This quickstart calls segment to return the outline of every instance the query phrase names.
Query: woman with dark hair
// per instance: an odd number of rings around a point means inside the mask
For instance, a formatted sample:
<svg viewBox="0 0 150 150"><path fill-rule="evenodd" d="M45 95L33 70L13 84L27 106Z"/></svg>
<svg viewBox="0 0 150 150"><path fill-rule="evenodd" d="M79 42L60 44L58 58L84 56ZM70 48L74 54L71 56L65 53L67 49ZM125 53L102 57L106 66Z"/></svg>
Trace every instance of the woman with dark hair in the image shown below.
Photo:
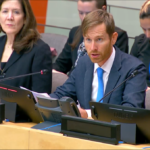
<svg viewBox="0 0 150 150"><path fill-rule="evenodd" d="M45 75L37 75L20 78L17 79L4 81L3 83L6 84L17 87L22 86L36 92L44 92L51 93L52 73L52 65L51 54L49 46L40 39L40 35L37 30L37 24L29 2L29 0L0 0L0 32L4 32L6 34L0 37L0 79L20 75L37 72L41 71L43 69L47 69L49 72Z"/></svg>
<svg viewBox="0 0 150 150"><path fill-rule="evenodd" d="M136 37L135 36L135 40L131 50L130 54L140 59L145 64L147 71L147 84L150 88L150 0L147 0L143 5L140 11L139 17L140 21L140 25L143 30L144 33Z"/></svg>

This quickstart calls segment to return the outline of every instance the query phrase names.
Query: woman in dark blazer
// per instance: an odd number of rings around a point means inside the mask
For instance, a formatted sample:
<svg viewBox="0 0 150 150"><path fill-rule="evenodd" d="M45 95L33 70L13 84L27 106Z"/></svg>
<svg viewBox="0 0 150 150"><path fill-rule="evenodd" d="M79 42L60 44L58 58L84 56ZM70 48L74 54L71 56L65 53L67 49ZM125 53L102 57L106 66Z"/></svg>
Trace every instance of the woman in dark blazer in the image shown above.
<svg viewBox="0 0 150 150"><path fill-rule="evenodd" d="M147 71L147 84L150 88L150 2L149 0L145 2L142 7L140 11L140 15L139 16L140 20L140 24L144 32L145 33L140 35L136 37L135 36L135 41L132 47L130 54L138 58L145 64Z"/></svg>
<svg viewBox="0 0 150 150"><path fill-rule="evenodd" d="M45 75L36 75L9 80L2 82L2 83L17 87L22 86L36 92L44 92L49 93L51 92L52 74L52 63L51 56L50 47L40 39L40 36L36 28L37 24L29 2L28 0L0 0L0 23L1 27L0 28L0 32L4 32L6 34L0 37L0 79L3 79L9 77L20 75L37 72L41 71L43 69L47 69L49 72Z"/></svg>

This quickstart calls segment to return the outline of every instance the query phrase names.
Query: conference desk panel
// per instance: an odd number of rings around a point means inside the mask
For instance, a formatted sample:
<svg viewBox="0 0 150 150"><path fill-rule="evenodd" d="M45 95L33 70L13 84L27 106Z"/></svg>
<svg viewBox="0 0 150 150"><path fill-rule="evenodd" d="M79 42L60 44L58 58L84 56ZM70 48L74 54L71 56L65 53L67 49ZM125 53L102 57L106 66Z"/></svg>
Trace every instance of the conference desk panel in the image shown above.
<svg viewBox="0 0 150 150"><path fill-rule="evenodd" d="M67 137L59 133L56 133L34 129L29 128L36 124L34 123L18 123L4 122L4 123L0 125L0 134L1 132L0 141L0 149L142 149L142 148L150 145L150 144L135 145L125 144L114 145L91 141L77 138Z"/></svg>

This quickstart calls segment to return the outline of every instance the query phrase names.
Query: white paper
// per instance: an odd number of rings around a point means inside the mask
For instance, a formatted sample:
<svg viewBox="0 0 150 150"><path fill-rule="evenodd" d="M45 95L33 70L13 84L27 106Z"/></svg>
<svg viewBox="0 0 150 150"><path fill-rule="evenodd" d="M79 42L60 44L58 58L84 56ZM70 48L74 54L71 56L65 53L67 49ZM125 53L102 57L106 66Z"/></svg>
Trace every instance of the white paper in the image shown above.
<svg viewBox="0 0 150 150"><path fill-rule="evenodd" d="M28 91L32 92L33 95L37 103L38 101L37 97L39 96L39 97L43 96L42 97L50 98L50 96L46 93L41 93L35 92L21 86L20 87L20 88Z"/></svg>

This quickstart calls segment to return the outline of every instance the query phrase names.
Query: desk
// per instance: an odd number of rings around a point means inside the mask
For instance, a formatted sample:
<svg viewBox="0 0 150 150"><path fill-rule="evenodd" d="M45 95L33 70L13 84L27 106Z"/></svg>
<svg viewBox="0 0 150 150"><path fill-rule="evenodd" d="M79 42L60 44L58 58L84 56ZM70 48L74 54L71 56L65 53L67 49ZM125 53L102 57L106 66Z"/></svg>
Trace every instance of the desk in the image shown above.
<svg viewBox="0 0 150 150"><path fill-rule="evenodd" d="M31 129L29 128L35 125L35 123L18 123L4 122L4 123L0 125L0 134L1 132L0 141L0 149L141 149L141 148L146 146L150 146L150 144L135 145L125 144L114 145L97 142L86 140L76 138L68 137L63 136L62 134L44 131L33 129Z"/></svg>

